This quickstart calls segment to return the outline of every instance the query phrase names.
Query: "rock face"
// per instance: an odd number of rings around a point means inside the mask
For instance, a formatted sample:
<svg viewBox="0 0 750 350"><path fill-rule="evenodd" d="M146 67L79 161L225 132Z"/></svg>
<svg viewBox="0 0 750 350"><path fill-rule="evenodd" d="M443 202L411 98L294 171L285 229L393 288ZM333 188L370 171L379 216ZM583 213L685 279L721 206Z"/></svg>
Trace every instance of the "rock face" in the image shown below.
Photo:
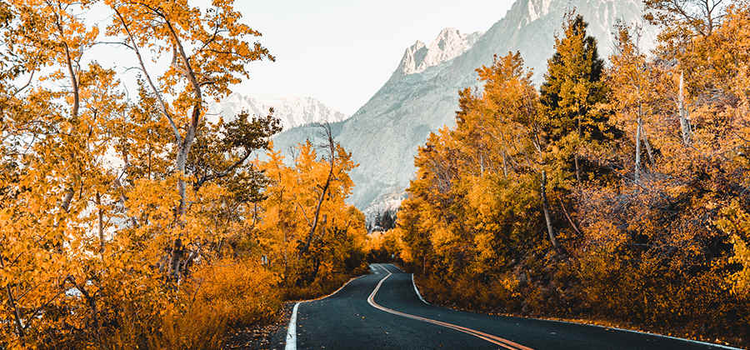
<svg viewBox="0 0 750 350"><path fill-rule="evenodd" d="M235 115L243 110L247 111L252 115L264 116L268 114L269 108L274 107L274 115L280 119L284 130L288 130L296 127L313 123L330 122L338 122L347 118L346 115L327 106L315 99L310 97L296 97L270 98L264 99L251 96L246 96L238 93L234 93L220 102L211 106L208 114L210 119L218 119L219 114L226 119L232 118Z"/></svg>
<svg viewBox="0 0 750 350"><path fill-rule="evenodd" d="M431 67L435 66L452 59L462 54L472 47L481 35L480 33L464 34L453 28L447 28L442 30L436 39L428 46L419 41L407 49L402 59L397 71L404 75L420 73Z"/></svg>
<svg viewBox="0 0 750 350"><path fill-rule="evenodd" d="M534 82L538 84L543 80L547 59L553 54L554 36L560 29L565 13L574 8L589 22L589 34L597 38L600 56L606 58L610 55L614 46L612 33L614 24L619 20L631 23L635 21L642 22L642 8L639 0L517 0L504 18L497 22L484 34L463 35L454 29L445 29L429 47L420 42L407 49L399 67L379 91L351 117L336 127L338 141L353 154L354 160L361 165L351 173L356 186L349 201L367 212L397 206L415 171L413 159L418 147L424 143L429 133L445 126L453 127L459 89L479 86L475 70L483 65L491 65L494 54L504 55L511 51L521 51L527 65L534 70ZM283 149L314 134L307 128L296 128L280 136L277 144ZM641 41L647 50L654 41L656 31L652 28L646 27Z"/></svg>

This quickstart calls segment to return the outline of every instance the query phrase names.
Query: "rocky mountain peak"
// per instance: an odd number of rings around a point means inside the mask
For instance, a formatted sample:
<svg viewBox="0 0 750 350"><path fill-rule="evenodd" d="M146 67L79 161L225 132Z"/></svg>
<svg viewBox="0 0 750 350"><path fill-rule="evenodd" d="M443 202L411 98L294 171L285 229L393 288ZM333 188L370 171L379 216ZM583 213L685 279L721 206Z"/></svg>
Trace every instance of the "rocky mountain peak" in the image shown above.
<svg viewBox="0 0 750 350"><path fill-rule="evenodd" d="M550 9L550 5L552 4L553 0L529 0L527 5L529 22L532 22L544 16L549 13Z"/></svg>
<svg viewBox="0 0 750 350"><path fill-rule="evenodd" d="M641 0L516 0L504 17L497 22L484 33L465 35L454 29L445 29L430 43L417 42L406 50L399 67L375 95L350 118L337 125L336 138L353 156L354 161L361 165L350 173L355 186L348 201L367 212L376 212L396 207L404 196L404 192L415 173L414 156L429 134L442 127L455 125L455 112L458 107L457 91L462 88L478 86L476 68L492 63L493 55L519 51L525 59L525 65L533 69L533 83L541 85L547 66L547 59L554 54L555 33L559 33L566 13L574 8L589 24L588 33L597 39L600 57L607 59L613 50L613 24L620 20L630 23L643 21ZM283 149L314 134L313 128L297 128L279 136L278 146ZM645 27L642 45L646 52L653 44L656 33L655 28ZM281 143L282 136L287 143Z"/></svg>
<svg viewBox="0 0 750 350"><path fill-rule="evenodd" d="M429 45L425 45L422 41L418 41L406 50L397 71L404 75L408 75L422 72L428 68L435 66L452 59L462 54L471 48L480 36L480 33L464 34L454 28L444 28L438 35Z"/></svg>
<svg viewBox="0 0 750 350"><path fill-rule="evenodd" d="M315 98L305 96L273 97L258 97L245 95L238 93L233 93L219 103L212 105L209 109L209 121L216 121L220 115L228 120L243 110L248 112L252 115L263 116L267 115L270 108L274 108L274 116L280 119L282 125L285 130L312 123L337 122L345 120L348 116L327 106Z"/></svg>

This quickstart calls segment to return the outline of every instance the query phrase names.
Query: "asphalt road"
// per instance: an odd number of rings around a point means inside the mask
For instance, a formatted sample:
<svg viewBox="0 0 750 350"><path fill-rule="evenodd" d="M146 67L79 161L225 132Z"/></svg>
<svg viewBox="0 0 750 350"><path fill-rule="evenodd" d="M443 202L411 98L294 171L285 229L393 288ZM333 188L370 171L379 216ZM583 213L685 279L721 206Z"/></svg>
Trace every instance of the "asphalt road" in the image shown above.
<svg viewBox="0 0 750 350"><path fill-rule="evenodd" d="M331 296L320 300L299 303L290 323L286 345L288 349L512 349L719 349L719 346L651 335L569 323L489 315L451 310L446 308L429 305L420 298L412 280L412 275L400 271L396 266L388 264L372 264L372 273L353 280Z"/></svg>

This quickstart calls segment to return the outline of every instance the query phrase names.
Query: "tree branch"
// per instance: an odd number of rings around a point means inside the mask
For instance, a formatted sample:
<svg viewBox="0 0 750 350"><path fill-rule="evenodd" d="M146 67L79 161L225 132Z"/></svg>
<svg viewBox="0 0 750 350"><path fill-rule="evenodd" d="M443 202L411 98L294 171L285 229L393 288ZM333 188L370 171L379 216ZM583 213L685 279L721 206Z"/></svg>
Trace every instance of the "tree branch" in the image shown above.
<svg viewBox="0 0 750 350"><path fill-rule="evenodd" d="M123 17L117 8L113 6L112 8L118 17L132 44L142 70L151 88L160 103L162 112L169 122L172 128L175 138L175 142L179 144L183 140L176 125L171 115L169 114L167 106L160 93L156 87L150 75L147 71L137 44L128 26Z"/></svg>

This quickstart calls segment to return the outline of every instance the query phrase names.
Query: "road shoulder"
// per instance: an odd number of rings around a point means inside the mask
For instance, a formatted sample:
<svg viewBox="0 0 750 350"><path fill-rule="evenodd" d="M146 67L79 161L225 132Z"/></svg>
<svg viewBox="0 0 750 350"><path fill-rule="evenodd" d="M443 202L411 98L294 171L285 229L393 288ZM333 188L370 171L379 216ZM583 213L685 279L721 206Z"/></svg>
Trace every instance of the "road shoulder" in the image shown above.
<svg viewBox="0 0 750 350"><path fill-rule="evenodd" d="M232 331L222 349L284 349L286 338L287 328L292 310L297 301L289 301L284 303L279 313L272 323L250 325Z"/></svg>

